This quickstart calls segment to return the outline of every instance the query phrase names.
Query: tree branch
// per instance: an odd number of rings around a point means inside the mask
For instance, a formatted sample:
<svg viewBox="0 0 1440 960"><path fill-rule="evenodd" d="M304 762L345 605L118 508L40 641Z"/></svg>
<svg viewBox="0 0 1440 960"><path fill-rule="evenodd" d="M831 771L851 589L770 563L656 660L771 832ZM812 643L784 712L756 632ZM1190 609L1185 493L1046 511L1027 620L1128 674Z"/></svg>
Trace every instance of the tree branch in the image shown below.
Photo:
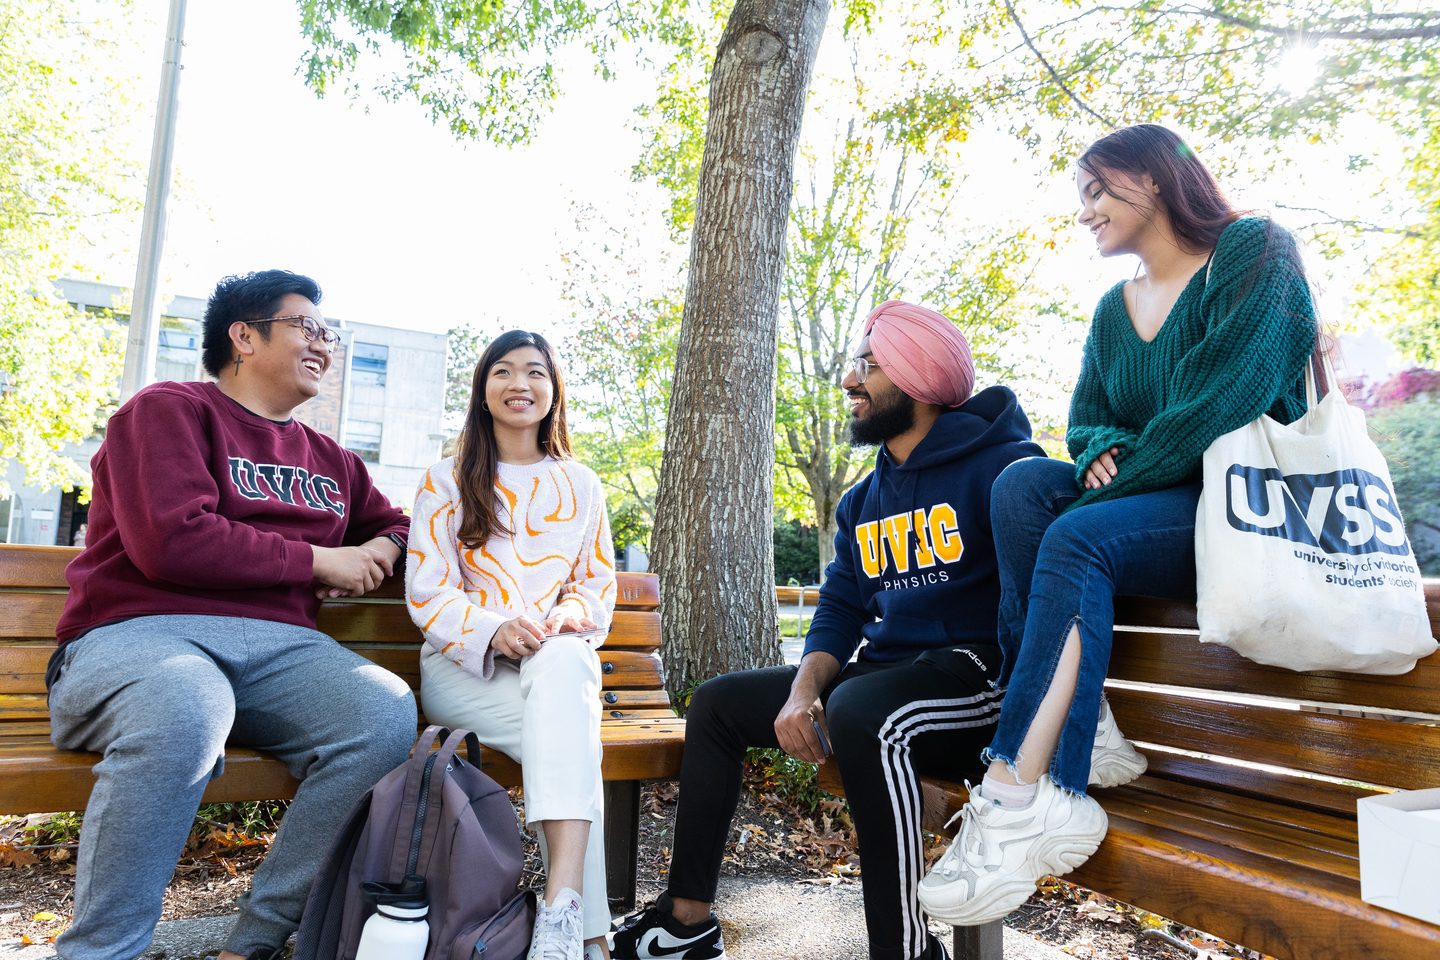
<svg viewBox="0 0 1440 960"><path fill-rule="evenodd" d="M1363 27L1359 29L1334 29L1318 28L1305 23L1296 25L1278 26L1212 9L1186 5L1168 8L1164 12L1210 19L1257 32L1286 36L1295 35L1318 39L1380 41L1415 39L1429 39L1440 37L1440 16L1423 13L1411 13L1339 18L1319 22L1332 24L1367 23L1381 19L1404 19L1412 21L1412 26L1388 28ZM1123 10L1130 8L1109 8Z"/></svg>
<svg viewBox="0 0 1440 960"><path fill-rule="evenodd" d="M1277 203L1276 208L1300 212L1315 213L1325 218L1326 223L1348 227L1367 233L1376 233L1397 236L1409 239L1417 239L1422 235L1417 231L1401 227L1390 227L1365 221L1341 217L1317 207L1299 206Z"/></svg>
<svg viewBox="0 0 1440 960"><path fill-rule="evenodd" d="M1011 0L1005 0L1005 6L1011 19L1019 30L1026 45L1045 68L1055 82L1072 102L1076 104L1080 109L1101 123L1108 129L1113 129L1116 125L1111 121L1098 113L1076 95L1034 43L1017 14Z"/></svg>

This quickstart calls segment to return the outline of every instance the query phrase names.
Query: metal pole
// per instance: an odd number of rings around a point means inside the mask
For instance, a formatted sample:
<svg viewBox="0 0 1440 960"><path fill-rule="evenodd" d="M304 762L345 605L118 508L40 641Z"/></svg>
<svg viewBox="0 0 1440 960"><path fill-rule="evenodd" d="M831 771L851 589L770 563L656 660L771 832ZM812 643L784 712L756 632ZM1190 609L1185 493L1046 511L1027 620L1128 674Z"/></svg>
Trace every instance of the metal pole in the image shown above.
<svg viewBox="0 0 1440 960"><path fill-rule="evenodd" d="M159 265L164 243L166 212L172 172L186 0L170 0L165 49L142 227L142 232L128 333L120 401L124 402L153 380L159 327L157 288Z"/></svg>

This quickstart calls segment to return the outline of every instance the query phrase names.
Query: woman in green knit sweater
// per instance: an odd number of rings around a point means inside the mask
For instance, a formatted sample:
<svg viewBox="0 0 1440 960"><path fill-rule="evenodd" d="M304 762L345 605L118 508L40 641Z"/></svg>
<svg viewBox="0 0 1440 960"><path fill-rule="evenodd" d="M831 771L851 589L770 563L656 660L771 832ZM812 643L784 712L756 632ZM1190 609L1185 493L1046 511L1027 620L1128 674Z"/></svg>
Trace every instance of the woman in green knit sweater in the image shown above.
<svg viewBox="0 0 1440 960"><path fill-rule="evenodd" d="M1195 598L1194 531L1202 455L1214 439L1266 413L1288 424L1305 412L1303 373L1318 336L1314 310L1299 254L1290 235L1267 219L1236 213L1193 151L1168 129L1148 124L1118 130L1091 145L1076 165L1082 224L1090 228L1101 256L1136 255L1142 272L1105 293L1095 312L1070 413L1067 440L1074 464L1036 458L1015 462L996 479L990 505L1002 586L1000 627L1006 694L984 781L970 794L956 840L920 885L920 902L934 918L970 926L1002 918L1026 900L1041 876L1066 874L1094 853L1107 829L1106 813L1086 792L1089 785L1115 786L1140 776L1146 761L1119 733L1101 694L1110 654L1115 594Z"/></svg>

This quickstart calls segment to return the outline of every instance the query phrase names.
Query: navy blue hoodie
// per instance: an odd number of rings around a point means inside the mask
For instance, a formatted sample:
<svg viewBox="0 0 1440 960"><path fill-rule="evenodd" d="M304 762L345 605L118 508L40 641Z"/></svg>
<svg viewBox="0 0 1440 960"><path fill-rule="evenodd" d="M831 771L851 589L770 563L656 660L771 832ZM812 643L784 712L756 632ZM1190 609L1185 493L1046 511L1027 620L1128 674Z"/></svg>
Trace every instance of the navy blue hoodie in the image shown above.
<svg viewBox="0 0 1440 960"><path fill-rule="evenodd" d="M807 634L804 652L823 651L845 664L862 641L861 660L894 661L911 658L927 650L962 644L996 644L999 583L990 519L990 493L994 479L1010 462L1046 454L1031 439L1031 426L1011 389L995 385L975 395L957 409L944 412L902 465L881 445L873 471L845 493L838 506L835 559L828 565L815 616Z"/></svg>

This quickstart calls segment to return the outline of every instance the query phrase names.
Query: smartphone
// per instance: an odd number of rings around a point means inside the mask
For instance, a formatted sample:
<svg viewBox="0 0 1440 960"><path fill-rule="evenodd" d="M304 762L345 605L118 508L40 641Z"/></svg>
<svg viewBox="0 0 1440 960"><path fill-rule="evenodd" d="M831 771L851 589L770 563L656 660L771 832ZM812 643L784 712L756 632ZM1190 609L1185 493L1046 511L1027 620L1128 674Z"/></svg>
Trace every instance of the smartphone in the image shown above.
<svg viewBox="0 0 1440 960"><path fill-rule="evenodd" d="M604 628L593 628L583 630L558 633L545 634L546 640L556 637L563 636L587 640L608 635L608 629Z"/></svg>
<svg viewBox="0 0 1440 960"><path fill-rule="evenodd" d="M824 756L830 756L832 753L831 747L823 727L818 719L812 719L812 725Z"/></svg>

